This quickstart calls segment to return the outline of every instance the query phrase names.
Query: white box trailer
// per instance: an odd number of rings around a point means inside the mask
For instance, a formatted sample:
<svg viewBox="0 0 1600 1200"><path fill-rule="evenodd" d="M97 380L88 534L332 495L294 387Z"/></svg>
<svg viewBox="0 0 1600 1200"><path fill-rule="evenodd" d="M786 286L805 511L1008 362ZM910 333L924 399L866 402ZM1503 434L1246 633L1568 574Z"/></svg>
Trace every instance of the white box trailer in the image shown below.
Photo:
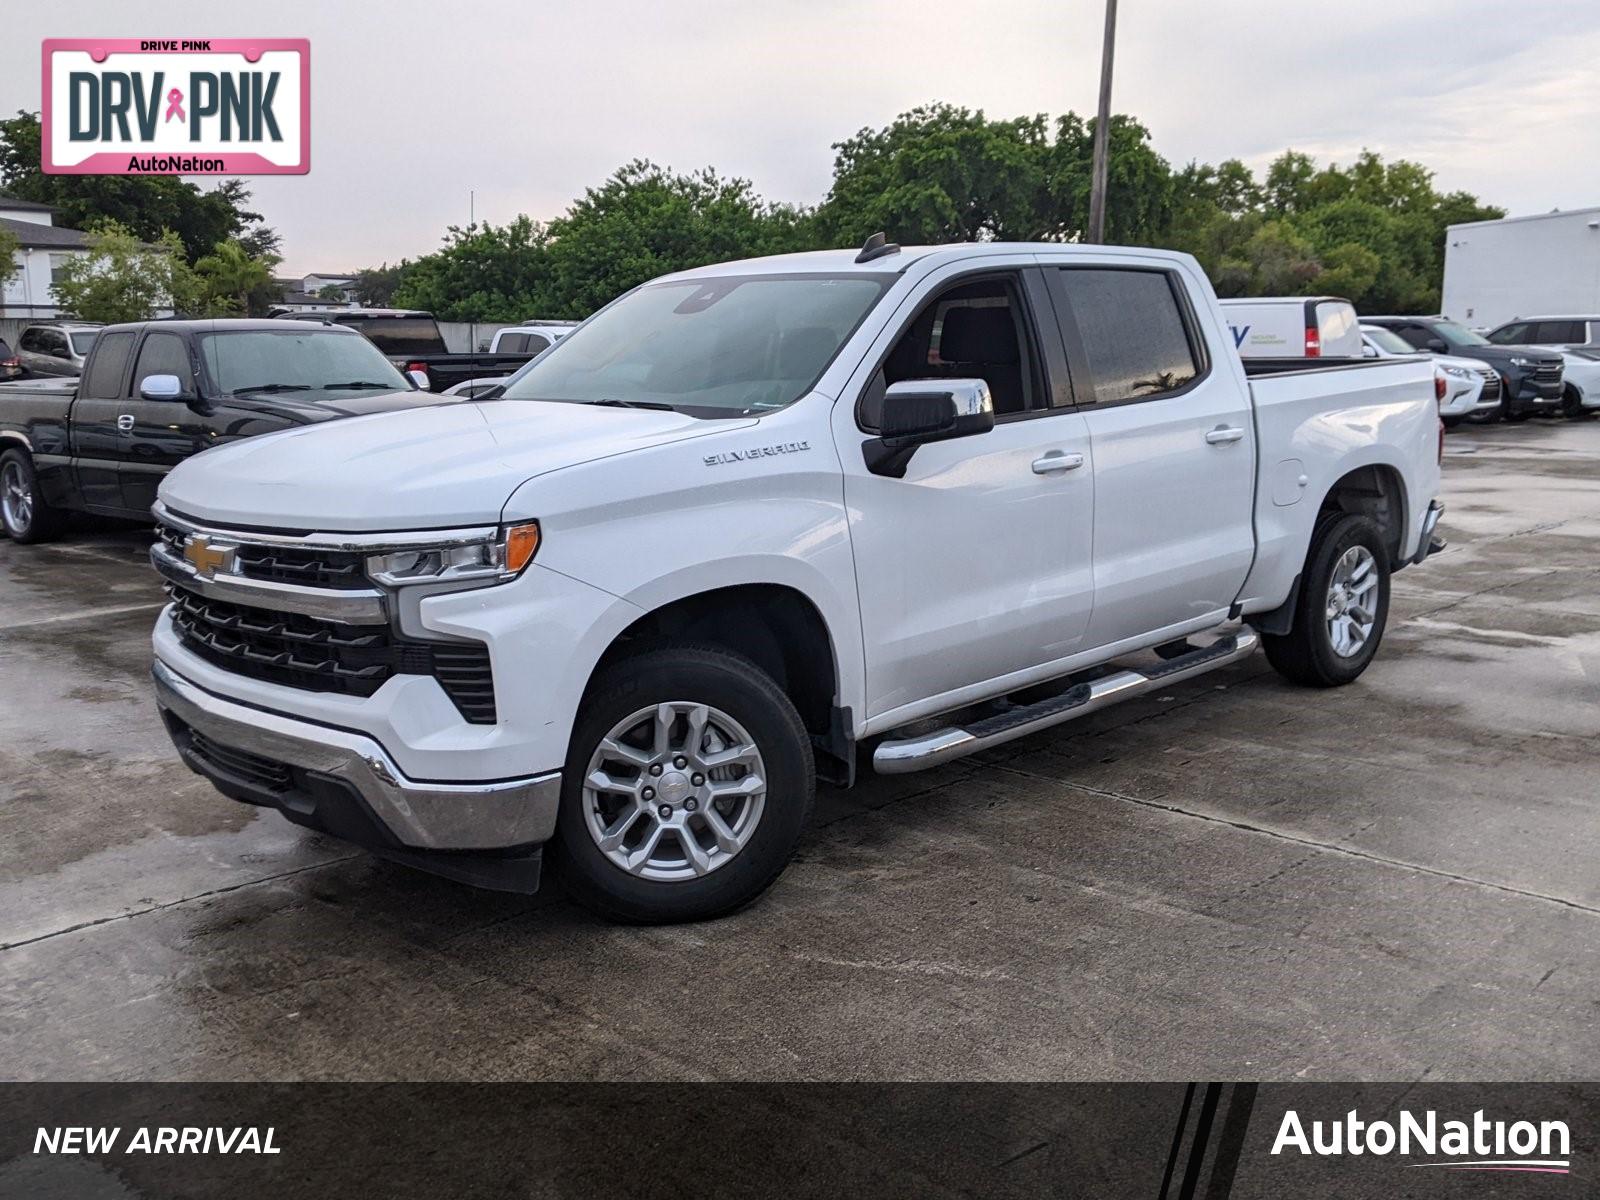
<svg viewBox="0 0 1600 1200"><path fill-rule="evenodd" d="M1443 314L1475 329L1488 329L1521 316L1557 313L1600 313L1600 207L1453 225L1447 228L1442 301Z"/></svg>

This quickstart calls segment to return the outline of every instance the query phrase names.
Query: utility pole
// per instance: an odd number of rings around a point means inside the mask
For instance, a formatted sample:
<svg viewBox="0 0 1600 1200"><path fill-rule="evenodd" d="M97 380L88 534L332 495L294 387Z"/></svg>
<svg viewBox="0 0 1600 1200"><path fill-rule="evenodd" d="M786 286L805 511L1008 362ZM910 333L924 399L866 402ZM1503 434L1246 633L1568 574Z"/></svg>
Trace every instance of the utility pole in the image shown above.
<svg viewBox="0 0 1600 1200"><path fill-rule="evenodd" d="M1117 0L1106 0L1106 10L1098 109L1094 135L1089 219L1086 241L1093 244L1103 243L1104 239L1109 133L1115 24Z"/></svg>

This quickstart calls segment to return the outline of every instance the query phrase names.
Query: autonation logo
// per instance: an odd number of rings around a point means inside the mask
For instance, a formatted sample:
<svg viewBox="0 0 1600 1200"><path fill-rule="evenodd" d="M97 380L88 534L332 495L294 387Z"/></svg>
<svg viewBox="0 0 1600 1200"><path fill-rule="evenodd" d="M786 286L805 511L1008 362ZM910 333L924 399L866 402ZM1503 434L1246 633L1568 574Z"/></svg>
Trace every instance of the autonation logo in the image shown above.
<svg viewBox="0 0 1600 1200"><path fill-rule="evenodd" d="M1310 1121L1309 1133L1296 1110L1286 1110L1271 1152L1274 1156L1295 1150L1306 1156L1374 1155L1424 1156L1437 1161L1406 1163L1406 1167L1472 1171L1501 1171L1567 1175L1570 1171L1570 1130L1563 1121L1490 1121L1480 1109L1469 1120L1442 1120L1430 1109L1419 1117L1403 1109L1395 1122L1385 1120L1363 1121L1354 1108L1337 1121Z"/></svg>

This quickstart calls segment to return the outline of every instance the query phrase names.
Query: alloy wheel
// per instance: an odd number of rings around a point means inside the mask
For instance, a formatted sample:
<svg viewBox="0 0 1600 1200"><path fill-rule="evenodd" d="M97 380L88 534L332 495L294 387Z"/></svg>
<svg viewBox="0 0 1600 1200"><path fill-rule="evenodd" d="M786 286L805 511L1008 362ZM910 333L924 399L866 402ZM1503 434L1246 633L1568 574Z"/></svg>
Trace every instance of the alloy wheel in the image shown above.
<svg viewBox="0 0 1600 1200"><path fill-rule="evenodd" d="M1357 545L1346 550L1336 562L1330 578L1325 611L1330 642L1335 653L1346 659L1358 655L1370 638L1376 622L1376 609L1380 579L1375 558L1365 546Z"/></svg>
<svg viewBox="0 0 1600 1200"><path fill-rule="evenodd" d="M583 783L583 804L586 826L597 847L616 867L643 879L670 882L697 879L729 863L748 843L762 818L767 788L765 763L751 735L727 713L696 701L671 701L640 709L617 723L599 743L590 759Z"/></svg>
<svg viewBox="0 0 1600 1200"><path fill-rule="evenodd" d="M33 515L33 499L31 487L20 465L13 461L5 464L0 471L0 505L7 529L19 533L24 532L31 526Z"/></svg>

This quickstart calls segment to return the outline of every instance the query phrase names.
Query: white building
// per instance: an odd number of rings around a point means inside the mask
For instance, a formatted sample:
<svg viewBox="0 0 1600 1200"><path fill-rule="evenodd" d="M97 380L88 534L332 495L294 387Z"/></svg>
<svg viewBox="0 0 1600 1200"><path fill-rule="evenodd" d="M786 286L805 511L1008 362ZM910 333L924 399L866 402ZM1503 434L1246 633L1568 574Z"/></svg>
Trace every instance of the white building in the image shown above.
<svg viewBox="0 0 1600 1200"><path fill-rule="evenodd" d="M51 287L57 271L70 257L87 253L87 235L81 231L55 226L54 209L50 206L0 195L0 228L16 236L20 244L14 258L17 269L0 290L0 318L25 319L46 319L59 315Z"/></svg>
<svg viewBox="0 0 1600 1200"><path fill-rule="evenodd" d="M1519 317L1533 315L1600 314L1600 207L1596 207L1497 220L1451 225L1447 229L1442 300L1443 314L1474 328L1490 328Z"/></svg>
<svg viewBox="0 0 1600 1200"><path fill-rule="evenodd" d="M353 286L354 274L312 273L298 278L279 278L274 281L283 289L283 299L274 306L275 310L310 313L340 311L357 307ZM329 287L336 289L338 294L335 299L320 294Z"/></svg>

